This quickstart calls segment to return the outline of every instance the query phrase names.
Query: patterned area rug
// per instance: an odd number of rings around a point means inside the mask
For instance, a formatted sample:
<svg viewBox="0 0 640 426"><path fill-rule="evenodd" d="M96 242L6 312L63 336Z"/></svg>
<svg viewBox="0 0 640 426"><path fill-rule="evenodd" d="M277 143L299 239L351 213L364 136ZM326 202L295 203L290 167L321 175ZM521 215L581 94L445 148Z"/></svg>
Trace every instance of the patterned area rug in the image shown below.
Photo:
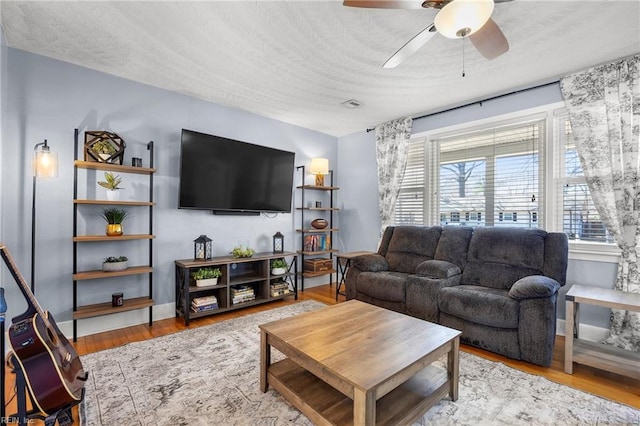
<svg viewBox="0 0 640 426"><path fill-rule="evenodd" d="M325 306L312 300L291 305L161 337L83 356L81 361L90 374L86 386L86 397L81 407L81 424L87 426L150 425L312 425L310 421L273 390L263 393L259 390L259 330L257 325ZM640 424L640 410L623 405L555 383L541 377L527 374L504 365L461 352L459 401L443 400L426 413L416 425L494 425L635 425ZM283 357L274 350L273 362Z"/></svg>

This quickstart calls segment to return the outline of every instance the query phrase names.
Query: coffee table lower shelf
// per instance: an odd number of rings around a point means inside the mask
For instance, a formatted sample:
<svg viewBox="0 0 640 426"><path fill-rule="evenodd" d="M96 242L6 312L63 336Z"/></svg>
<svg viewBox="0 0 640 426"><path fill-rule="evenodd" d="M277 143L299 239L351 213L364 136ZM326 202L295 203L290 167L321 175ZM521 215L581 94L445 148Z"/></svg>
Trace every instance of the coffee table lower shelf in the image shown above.
<svg viewBox="0 0 640 426"><path fill-rule="evenodd" d="M269 384L311 420L315 425L353 425L353 400L343 394L287 358L269 366L267 374ZM451 384L446 370L433 366L429 366L378 400L376 406L376 425L387 425L410 424L421 417L430 408L449 394Z"/></svg>

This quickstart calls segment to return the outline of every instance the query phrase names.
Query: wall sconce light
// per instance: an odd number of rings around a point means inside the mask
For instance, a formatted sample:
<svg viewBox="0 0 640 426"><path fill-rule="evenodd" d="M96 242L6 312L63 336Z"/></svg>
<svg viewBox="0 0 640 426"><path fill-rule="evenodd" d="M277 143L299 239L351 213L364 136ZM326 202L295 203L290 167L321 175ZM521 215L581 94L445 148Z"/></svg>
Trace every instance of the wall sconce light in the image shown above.
<svg viewBox="0 0 640 426"><path fill-rule="evenodd" d="M45 178L54 178L58 176L58 158L56 152L51 151L46 139L45 138L44 142L36 144L34 147L33 172L32 206L31 249L31 290L35 295L35 279L36 257L35 246L36 224L36 183L38 177Z"/></svg>
<svg viewBox="0 0 640 426"><path fill-rule="evenodd" d="M309 170L310 173L315 174L315 186L324 186L324 175L329 174L329 164L328 159L324 158L312 158Z"/></svg>
<svg viewBox="0 0 640 426"><path fill-rule="evenodd" d="M207 260L212 258L212 240L205 235L201 235L196 239L194 241L194 260Z"/></svg>

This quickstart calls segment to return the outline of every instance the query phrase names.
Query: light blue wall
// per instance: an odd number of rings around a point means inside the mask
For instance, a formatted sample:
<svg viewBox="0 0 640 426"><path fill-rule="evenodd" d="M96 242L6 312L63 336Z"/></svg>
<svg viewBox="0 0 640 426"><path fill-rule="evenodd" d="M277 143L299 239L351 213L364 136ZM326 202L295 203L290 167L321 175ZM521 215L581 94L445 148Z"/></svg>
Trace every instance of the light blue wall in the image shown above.
<svg viewBox="0 0 640 426"><path fill-rule="evenodd" d="M149 140L155 141L155 194L154 296L158 304L174 301L174 260L192 257L194 238L204 233L213 239L215 255L227 254L238 242L247 243L259 251L270 250L272 236L277 230L285 234L285 248L292 251L299 247L294 214L280 214L275 217L216 216L206 211L177 210L180 137L181 128L186 128L295 152L297 165L308 164L310 157L327 157L333 166L337 160L337 141L334 137L236 109L226 107L14 49L7 50L6 70L7 88L2 131L2 204L1 240L8 246L24 276L28 279L30 269L31 163L34 145L46 138L59 157L59 178L37 181L37 255L36 296L46 310L50 310L58 322L70 320L72 314L73 130L108 130L119 134L127 143L125 160L128 165L132 156L143 157L143 165L148 165L146 145ZM103 257L120 253L135 257L147 244L132 242L109 246L95 243L84 244L80 261L89 269L98 268ZM80 283L81 304L108 302L113 291L122 290L122 283L101 280ZM10 305L9 318L24 310L24 301L4 268L2 275ZM123 198L132 198L149 190L147 181L125 175ZM135 211L132 218L124 224L131 232L146 233L146 210ZM103 225L98 216L101 209L83 206L82 224L89 228ZM144 290L144 277L128 278L124 292L126 298ZM94 182L103 175L85 171L80 180L90 184L89 193L98 193ZM301 176L296 172L294 185L299 185Z"/></svg>
<svg viewBox="0 0 640 426"><path fill-rule="evenodd" d="M344 210L341 214L341 234L346 251L366 250L377 251L379 229L381 224L378 213L377 175L375 151L375 131L368 132L365 131L339 138L338 153L341 188ZM488 101L420 119L414 120L412 133L417 134L427 131L475 121L563 101L562 95L558 84L553 84ZM565 319L564 297L571 284L578 283L608 288L612 288L614 282L617 265L612 263L570 260L567 276L568 285L561 289L558 299L558 319ZM582 322L599 327L608 328L609 310L586 306L581 315Z"/></svg>

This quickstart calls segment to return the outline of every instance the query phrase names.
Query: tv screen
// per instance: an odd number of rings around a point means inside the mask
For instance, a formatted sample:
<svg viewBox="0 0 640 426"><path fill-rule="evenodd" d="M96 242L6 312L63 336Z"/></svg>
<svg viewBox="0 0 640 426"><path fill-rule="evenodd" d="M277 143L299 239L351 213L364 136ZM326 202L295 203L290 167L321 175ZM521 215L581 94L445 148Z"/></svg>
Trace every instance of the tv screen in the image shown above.
<svg viewBox="0 0 640 426"><path fill-rule="evenodd" d="M179 208L211 210L215 212L239 213L244 212L291 212L291 204L295 153L183 129L181 139L181 149L179 199Z"/></svg>

